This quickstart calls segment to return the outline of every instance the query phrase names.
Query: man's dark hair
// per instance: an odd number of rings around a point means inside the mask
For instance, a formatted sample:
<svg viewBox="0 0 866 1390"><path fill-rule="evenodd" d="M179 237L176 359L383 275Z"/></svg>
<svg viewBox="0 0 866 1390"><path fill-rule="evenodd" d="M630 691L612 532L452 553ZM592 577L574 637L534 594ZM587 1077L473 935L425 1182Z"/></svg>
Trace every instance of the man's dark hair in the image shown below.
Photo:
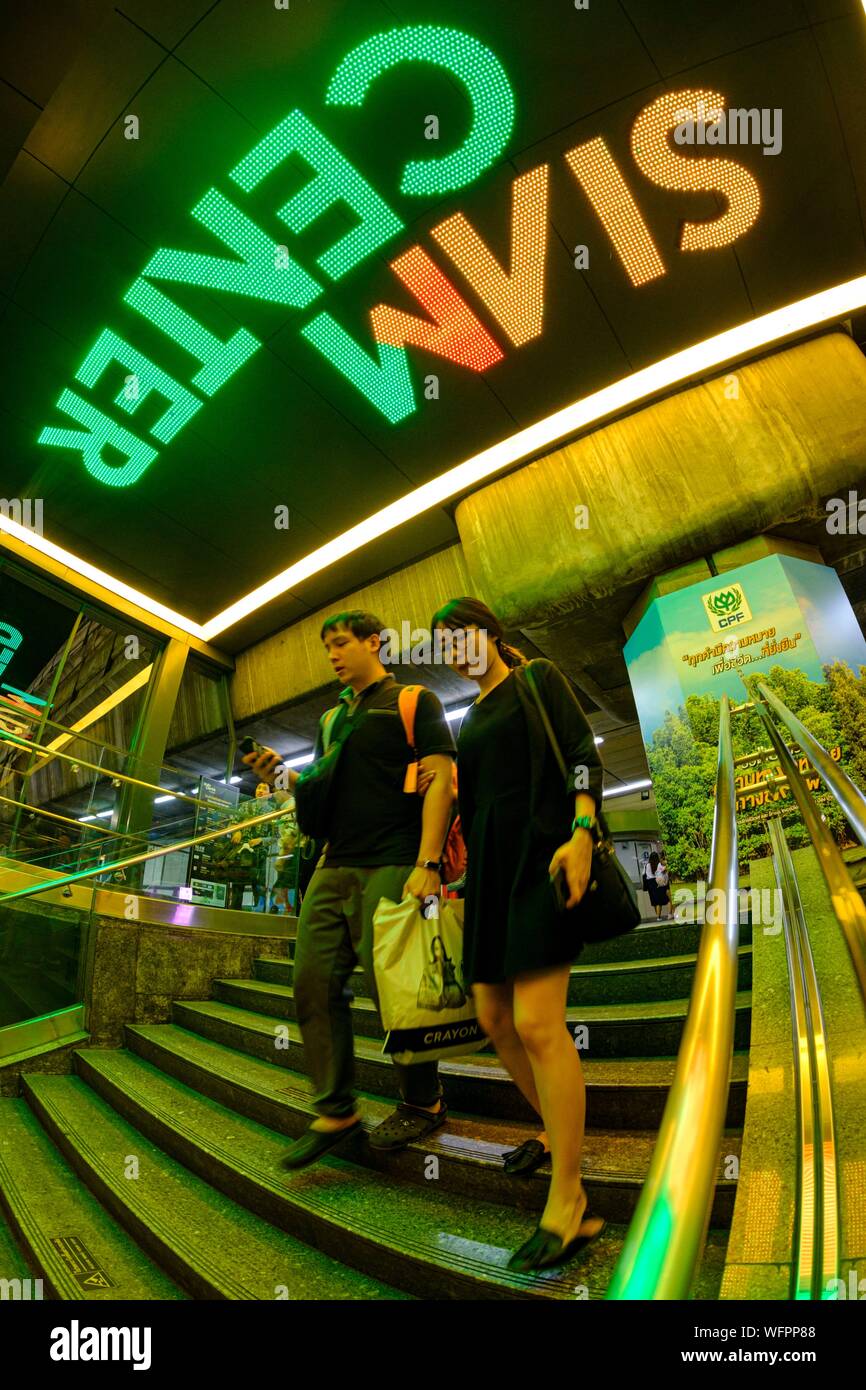
<svg viewBox="0 0 866 1390"><path fill-rule="evenodd" d="M338 628L347 628L357 639L363 639L375 634L381 634L384 630L386 625L376 615L364 610L350 610L332 615L323 623L320 633L320 638L324 639L326 632Z"/></svg>

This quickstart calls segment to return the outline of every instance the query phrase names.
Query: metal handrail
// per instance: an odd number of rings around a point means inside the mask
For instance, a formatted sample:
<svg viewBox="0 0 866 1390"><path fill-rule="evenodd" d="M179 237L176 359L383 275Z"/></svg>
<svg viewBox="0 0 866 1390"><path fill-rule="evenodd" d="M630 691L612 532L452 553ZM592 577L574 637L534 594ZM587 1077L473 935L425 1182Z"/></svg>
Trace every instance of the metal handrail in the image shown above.
<svg viewBox="0 0 866 1390"><path fill-rule="evenodd" d="M738 863L729 697L723 695L720 711L719 746L709 888L705 918L684 1034L649 1171L606 1296L616 1300L688 1298L703 1249L715 1192L719 1149L725 1120L733 1046L738 964Z"/></svg>
<svg viewBox="0 0 866 1390"><path fill-rule="evenodd" d="M821 995L793 861L780 815L775 814L767 819L777 886L782 902L794 1038L793 1073L798 1139L796 1226L792 1264L791 1298L797 1299L819 1299L837 1274L840 1242L839 1221L838 1166L829 1047Z"/></svg>
<svg viewBox="0 0 866 1390"><path fill-rule="evenodd" d="M793 758L772 719L766 704L756 700L753 706L761 718L772 742L782 771L787 778L825 878L834 912L842 930L850 953L863 998L866 1003L866 906L851 878L836 842L810 794ZM836 790L819 766L815 764L835 797ZM791 712L782 706L786 716L795 719ZM826 751L816 744L816 748L827 758ZM771 704L782 704L775 696ZM815 742L804 728L811 743Z"/></svg>
<svg viewBox="0 0 866 1390"><path fill-rule="evenodd" d="M862 843L866 846L866 797L847 775L834 761L823 747L800 720L762 680L755 682L761 695L803 750L841 808L846 818Z"/></svg>
<svg viewBox="0 0 866 1390"><path fill-rule="evenodd" d="M33 896L45 891L54 891L68 884L76 883L84 879L103 875L174 852L180 851L232 834L241 827L245 828L282 818L291 812L282 807L277 810L236 822L225 827L119 860L58 877L37 885L0 895L0 905L16 898Z"/></svg>
<svg viewBox="0 0 866 1390"><path fill-rule="evenodd" d="M124 757L129 756L129 750L81 730L71 728L49 717L44 717L44 728L55 730L62 734L69 735L71 740L80 740ZM35 720L42 716L42 710L26 709L0 694L0 719L7 713L23 719ZM163 762L160 767L172 775L190 775L185 769ZM38 745L45 758L42 766L49 759L54 757L57 751L46 745Z"/></svg>
<svg viewBox="0 0 866 1390"><path fill-rule="evenodd" d="M183 792L148 782L89 762L78 756L67 754L59 750L51 750L51 756L93 771L110 781L119 781L164 794L169 794L178 799L215 808L223 807L225 803L215 801L208 798L198 798ZM43 752L49 751L22 736L0 733L0 742L30 751Z"/></svg>
<svg viewBox="0 0 866 1390"><path fill-rule="evenodd" d="M140 837L112 830L47 810L22 801L0 795L0 803L11 805L24 810L29 814L42 816L72 826L79 832L83 830L92 830L102 835L117 838L140 839Z"/></svg>

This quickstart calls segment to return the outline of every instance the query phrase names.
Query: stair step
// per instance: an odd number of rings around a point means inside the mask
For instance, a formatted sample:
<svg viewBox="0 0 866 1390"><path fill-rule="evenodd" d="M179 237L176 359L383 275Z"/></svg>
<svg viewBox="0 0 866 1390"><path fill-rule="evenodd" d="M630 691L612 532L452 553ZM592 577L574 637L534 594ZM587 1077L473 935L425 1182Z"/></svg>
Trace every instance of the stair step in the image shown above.
<svg viewBox="0 0 866 1390"><path fill-rule="evenodd" d="M296 1137L304 1131L315 1113L310 1102L310 1087L307 1077L207 1040L172 1024L129 1025L126 1030L126 1045L139 1056L208 1097L284 1135ZM537 1212L545 1206L550 1175L549 1165L524 1178L511 1177L502 1171L501 1154L537 1134L538 1123L483 1119L450 1109L447 1127L399 1152L385 1155L370 1147L362 1135L353 1135L341 1150L342 1156L425 1186L428 1156L435 1155L437 1162L440 1189ZM593 1211L609 1220L630 1221L649 1165L657 1134L643 1131L603 1131L588 1129L585 1138L582 1169ZM720 1177L710 1225L724 1228L731 1220L736 1183ZM392 1112L394 1103L366 1093L359 1097L368 1132ZM740 1135L725 1134L720 1151L721 1156L740 1152Z"/></svg>
<svg viewBox="0 0 866 1390"><path fill-rule="evenodd" d="M660 923L653 919L643 923L631 932L607 941L585 945L579 959L581 965L600 963L613 963L697 952L703 924L672 922ZM741 920L739 930L739 945L751 945L753 928L750 922ZM289 924L290 934L287 938L289 957L293 959L296 942L296 926Z"/></svg>
<svg viewBox="0 0 866 1390"><path fill-rule="evenodd" d="M613 1225L588 1249L580 1263L540 1277L514 1274L505 1268L510 1253L532 1230L532 1220L512 1209L443 1192L434 1181L422 1190L391 1175L368 1170L331 1154L308 1170L292 1174L278 1167L285 1151L284 1137L201 1096L127 1051L78 1052L76 1062L83 1076L152 1141L263 1218L293 1233L310 1245L420 1297L574 1299L586 1285L590 1297L601 1297L612 1273L625 1229Z"/></svg>
<svg viewBox="0 0 866 1390"><path fill-rule="evenodd" d="M183 1299L185 1295L114 1222L106 1210L79 1182L23 1099L0 1100L0 1198L13 1228L44 1284L43 1296L76 1301L152 1300L167 1301Z"/></svg>
<svg viewBox="0 0 866 1390"><path fill-rule="evenodd" d="M674 1070L676 1057L603 1059L583 1056L582 1062L587 1088L587 1126L599 1129L658 1129ZM300 1032L296 1023L217 1001L174 1001L173 1021L184 1029L270 1063L305 1074L307 1070ZM478 1052L469 1057L439 1064L450 1106L465 1113L533 1123L533 1113L494 1054ZM361 1090L392 1098L398 1096L394 1067L375 1041L355 1036L356 1079ZM734 1053L726 1123L731 1129L743 1125L748 1069L748 1053Z"/></svg>
<svg viewBox="0 0 866 1390"><path fill-rule="evenodd" d="M34 1075L22 1076L23 1092L52 1139L87 1186L126 1229L195 1299L271 1300L288 1295L289 1299L389 1299L403 1296L375 1279L355 1272L270 1225L193 1173L154 1143L79 1077ZM95 1080L114 1075L118 1061L130 1060L127 1052L100 1050L89 1053L88 1078ZM184 1130L185 1099L193 1094L180 1086L172 1101L178 1109L173 1119ZM223 1109L203 1100L210 1113L211 1127L220 1127ZM140 1165L136 1180L123 1176L133 1155Z"/></svg>
<svg viewBox="0 0 866 1390"><path fill-rule="evenodd" d="M619 1003L677 999L689 994L692 988L697 952L620 962L581 963L571 968L567 1003L576 1007L614 1001ZM259 957L254 962L254 982L294 986L294 961L285 958ZM738 989L750 990L752 981L752 947L748 945L739 948ZM359 965L352 973L348 983L353 994L360 998L370 998L369 982Z"/></svg>
<svg viewBox="0 0 866 1390"><path fill-rule="evenodd" d="M578 1025L586 1026L588 1047L581 1049L581 1055L610 1057L664 1055L676 1053L679 1047L689 1003L687 998L629 1003L584 1004L566 1009L566 1018L571 1031ZM284 1020L297 1018L293 987L252 979L216 979L213 983L214 999ZM371 999L357 997L351 1005L353 1031L356 1035L383 1040L385 1034ZM749 1046L751 995L747 990L737 993L737 1011L735 1025L735 1048Z"/></svg>

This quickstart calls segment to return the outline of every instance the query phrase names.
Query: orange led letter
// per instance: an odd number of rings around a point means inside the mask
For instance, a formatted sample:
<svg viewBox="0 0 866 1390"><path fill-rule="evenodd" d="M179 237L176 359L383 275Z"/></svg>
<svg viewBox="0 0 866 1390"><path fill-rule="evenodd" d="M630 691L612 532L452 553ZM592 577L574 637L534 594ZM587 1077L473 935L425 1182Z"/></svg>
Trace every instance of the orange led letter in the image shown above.
<svg viewBox="0 0 866 1390"><path fill-rule="evenodd" d="M503 353L445 275L419 246L414 246L391 263L391 267L430 316L432 323L387 305L378 305L370 312L373 332L377 342L394 347L415 345L480 373L502 359Z"/></svg>
<svg viewBox="0 0 866 1390"><path fill-rule="evenodd" d="M744 166L731 159L699 158L677 153L667 140L671 131L699 121L705 111L713 118L723 114L726 99L716 91L704 89L687 89L663 95L639 113L632 130L631 142L634 159L643 173L661 188L680 191L709 191L721 193L727 201L728 208L721 216L705 222L684 222L679 248L686 251L711 249L727 246L745 234L758 217L761 201L757 182Z"/></svg>
<svg viewBox="0 0 866 1390"><path fill-rule="evenodd" d="M432 229L431 234L464 276L516 347L540 336L543 327L544 279L547 246L548 166L544 164L516 178L512 186L512 216L510 273L506 272L479 235L462 213L456 213Z"/></svg>
<svg viewBox="0 0 866 1390"><path fill-rule="evenodd" d="M564 158L586 193L593 208L603 224L633 285L638 286L666 274L665 266L626 182L611 152L603 139L597 137L567 152Z"/></svg>

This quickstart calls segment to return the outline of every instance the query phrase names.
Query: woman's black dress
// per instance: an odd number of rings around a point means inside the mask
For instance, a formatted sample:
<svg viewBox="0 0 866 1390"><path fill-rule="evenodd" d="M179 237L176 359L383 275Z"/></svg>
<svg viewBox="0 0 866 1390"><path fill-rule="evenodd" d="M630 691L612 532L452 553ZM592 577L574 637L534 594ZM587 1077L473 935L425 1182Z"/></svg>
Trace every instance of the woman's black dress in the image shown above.
<svg viewBox="0 0 866 1390"><path fill-rule="evenodd" d="M473 810L467 841L468 870L465 896L463 982L500 983L520 973L568 963L577 957L583 947L575 932L574 913L557 911L547 871L554 850L570 839L574 800L562 795L562 832L541 837L533 831L529 821L531 779L530 746L526 719L516 689L513 672L464 716L458 739L458 775L460 787L470 784Z"/></svg>

